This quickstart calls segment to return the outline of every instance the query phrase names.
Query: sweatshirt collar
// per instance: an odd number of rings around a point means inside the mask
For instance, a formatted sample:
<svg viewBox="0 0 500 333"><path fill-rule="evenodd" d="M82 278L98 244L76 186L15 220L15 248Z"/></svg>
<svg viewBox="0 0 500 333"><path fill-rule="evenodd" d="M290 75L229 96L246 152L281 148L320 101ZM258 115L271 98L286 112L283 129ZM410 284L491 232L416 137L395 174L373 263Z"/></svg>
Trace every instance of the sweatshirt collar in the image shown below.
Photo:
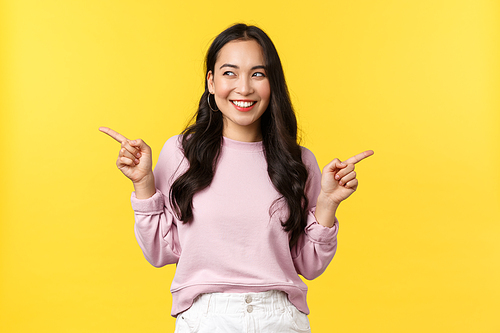
<svg viewBox="0 0 500 333"><path fill-rule="evenodd" d="M242 151L254 152L258 152L263 150L263 143L262 141L254 142L248 142L238 141L224 137L223 138L223 147L234 149Z"/></svg>

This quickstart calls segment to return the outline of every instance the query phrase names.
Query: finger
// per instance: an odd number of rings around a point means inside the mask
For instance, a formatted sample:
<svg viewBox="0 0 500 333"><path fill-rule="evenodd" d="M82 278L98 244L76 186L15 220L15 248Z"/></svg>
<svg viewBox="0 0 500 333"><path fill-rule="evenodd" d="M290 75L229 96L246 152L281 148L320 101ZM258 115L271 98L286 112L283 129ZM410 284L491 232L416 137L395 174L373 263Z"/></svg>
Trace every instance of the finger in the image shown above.
<svg viewBox="0 0 500 333"><path fill-rule="evenodd" d="M140 151L138 148L134 147L130 144L130 141L124 141L126 142L122 142L121 147L122 145L122 149L126 149L134 158L138 158L141 157Z"/></svg>
<svg viewBox="0 0 500 333"><path fill-rule="evenodd" d="M349 164L353 164L357 163L366 158L374 154L374 151L370 150L363 152L352 157L343 162Z"/></svg>
<svg viewBox="0 0 500 333"><path fill-rule="evenodd" d="M347 183L352 180L356 178L356 174L354 171L341 178L338 185L342 185Z"/></svg>
<svg viewBox="0 0 500 333"><path fill-rule="evenodd" d="M329 163L323 168L323 172L331 171L335 171L336 167L336 163L340 161L337 158L333 160Z"/></svg>
<svg viewBox="0 0 500 333"><path fill-rule="evenodd" d="M139 156L135 156L126 149L125 148L121 148L119 156L122 157L126 157L132 160L137 160Z"/></svg>
<svg viewBox="0 0 500 333"><path fill-rule="evenodd" d="M341 179L343 177L354 170L354 164L349 164L341 170L336 173L335 178L337 180Z"/></svg>
<svg viewBox="0 0 500 333"><path fill-rule="evenodd" d="M352 190L356 190L358 187L358 181L355 177L354 179L347 182L348 183L341 186L345 186L344 187Z"/></svg>
<svg viewBox="0 0 500 333"><path fill-rule="evenodd" d="M339 162L336 163L337 170L338 169L342 169L346 167L347 166L349 165L344 162L339 161Z"/></svg>
<svg viewBox="0 0 500 333"><path fill-rule="evenodd" d="M345 167L342 163L338 158L336 158L333 160L324 167L323 172L327 171L330 172L336 172L337 170L342 168Z"/></svg>
<svg viewBox="0 0 500 333"><path fill-rule="evenodd" d="M146 152L150 151L150 147L141 139L135 139L137 140L128 141L129 144L134 147L140 151L142 151Z"/></svg>
<svg viewBox="0 0 500 333"><path fill-rule="evenodd" d="M358 180L356 179L354 179L348 182L344 185L342 185L346 188L348 188L356 190L358 186Z"/></svg>
<svg viewBox="0 0 500 333"><path fill-rule="evenodd" d="M136 164L132 159L125 157L119 157L116 164L117 164L118 168L120 168L124 166L135 166Z"/></svg>
<svg viewBox="0 0 500 333"><path fill-rule="evenodd" d="M104 133L108 135L120 143L128 141L128 139L122 135L115 131L109 128L105 127L100 127L99 130Z"/></svg>

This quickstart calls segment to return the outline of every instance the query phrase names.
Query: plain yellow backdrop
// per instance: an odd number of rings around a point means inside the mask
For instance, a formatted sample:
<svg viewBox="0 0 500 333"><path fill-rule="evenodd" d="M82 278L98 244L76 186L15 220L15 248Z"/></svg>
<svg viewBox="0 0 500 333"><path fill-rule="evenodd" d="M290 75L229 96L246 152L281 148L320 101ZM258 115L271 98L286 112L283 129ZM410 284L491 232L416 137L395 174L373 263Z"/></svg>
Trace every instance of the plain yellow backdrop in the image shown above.
<svg viewBox="0 0 500 333"><path fill-rule="evenodd" d="M358 165L359 190L340 207L339 251L325 273L309 284L310 321L314 332L500 332L500 290L500 3L495 0L264 1L52 0L3 0L0 4L1 197L0 202L0 332L173 332L169 287L176 267L152 268L143 257L133 235L133 215L129 200L132 184L114 167L119 145L98 131L98 126L108 126L131 138L143 138L152 148L156 157L166 139L180 132L194 112L203 88L203 57L213 37L235 21L259 25L271 36L279 51L300 124L303 145L314 151L321 167L336 157L344 159L369 148L376 154Z"/></svg>

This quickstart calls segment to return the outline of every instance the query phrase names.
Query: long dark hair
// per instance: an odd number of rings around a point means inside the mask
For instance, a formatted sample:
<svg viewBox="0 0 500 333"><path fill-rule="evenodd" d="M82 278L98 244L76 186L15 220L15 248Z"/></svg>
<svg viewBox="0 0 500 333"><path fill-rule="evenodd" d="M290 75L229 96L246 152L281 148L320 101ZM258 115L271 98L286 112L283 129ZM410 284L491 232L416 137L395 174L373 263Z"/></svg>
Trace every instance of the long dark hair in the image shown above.
<svg viewBox="0 0 500 333"><path fill-rule="evenodd" d="M214 72L214 68L219 52L224 45L233 40L256 40L263 50L267 76L270 84L271 95L268 107L261 117L261 128L264 150L269 178L281 196L270 208L270 214L273 214L273 206L283 199L288 207L288 216L286 221L281 221L284 230L289 233L291 247L295 244L306 225L308 201L305 190L308 173L301 157L301 149L297 141L297 123L287 87L281 62L276 49L269 37L259 27L235 24L224 31L215 38L207 53L205 63L205 79L210 71ZM205 90L200 99L195 123L183 130L182 143L184 154L190 164L188 170L175 180L170 190L170 202L178 218L185 223L193 220L193 195L210 185L214 176L222 145L223 120L221 112L212 112L208 103L209 94L207 80L205 80ZM211 104L214 109L215 102L213 99Z"/></svg>

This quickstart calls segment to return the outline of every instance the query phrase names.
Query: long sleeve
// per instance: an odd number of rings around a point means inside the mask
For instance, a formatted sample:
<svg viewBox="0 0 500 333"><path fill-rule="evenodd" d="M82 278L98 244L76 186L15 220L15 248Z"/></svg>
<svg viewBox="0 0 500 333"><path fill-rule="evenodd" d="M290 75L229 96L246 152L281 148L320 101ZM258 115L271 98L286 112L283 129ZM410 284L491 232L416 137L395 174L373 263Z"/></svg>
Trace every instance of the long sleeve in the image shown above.
<svg viewBox="0 0 500 333"><path fill-rule="evenodd" d="M297 244L292 248L292 258L297 272L305 278L309 280L316 278L323 273L333 258L337 248L337 236L339 224L337 220L332 228L324 227L317 222L314 213L317 199L321 190L321 172L313 153L303 147L302 155L304 163L308 169L309 175L308 181L306 187L306 194L309 201L307 225L303 233L298 240Z"/></svg>
<svg viewBox="0 0 500 333"><path fill-rule="evenodd" d="M170 209L168 196L171 184L180 168L183 159L178 144L178 137L176 136L168 140L165 144L161 152L154 171L155 179L156 193L151 197L147 199L137 199L133 191L131 198L132 207L134 211L136 224L134 228L137 241L147 261L156 267L160 267L169 264L177 263L181 253L177 224L180 223Z"/></svg>
<svg viewBox="0 0 500 333"><path fill-rule="evenodd" d="M151 198L143 200L137 199L134 192L131 198L132 206L134 210L136 223L134 228L137 241L147 261L157 268L169 264L177 263L180 253L180 248L178 240L177 226L172 215L167 209L164 204L164 195L158 190Z"/></svg>

